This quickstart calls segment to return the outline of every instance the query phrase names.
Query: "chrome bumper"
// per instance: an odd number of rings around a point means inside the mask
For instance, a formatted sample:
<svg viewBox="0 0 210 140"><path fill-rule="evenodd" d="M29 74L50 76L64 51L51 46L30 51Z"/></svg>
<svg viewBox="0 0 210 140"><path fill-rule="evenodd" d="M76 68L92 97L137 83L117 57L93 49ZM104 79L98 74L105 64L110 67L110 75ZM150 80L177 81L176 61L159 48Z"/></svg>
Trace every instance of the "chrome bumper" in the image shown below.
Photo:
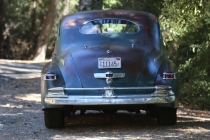
<svg viewBox="0 0 210 140"><path fill-rule="evenodd" d="M48 105L110 105L131 104L151 104L170 103L174 103L175 101L175 97L174 93L171 88L172 87L166 86L157 86L153 87L115 87L95 88L65 88L61 87L53 88L48 89L48 95L46 95L45 102ZM106 92L101 96L89 96L65 95L65 90L103 90ZM138 94L116 95L114 94L114 90L118 90L119 89L155 89L155 92L150 94L142 94L136 95Z"/></svg>

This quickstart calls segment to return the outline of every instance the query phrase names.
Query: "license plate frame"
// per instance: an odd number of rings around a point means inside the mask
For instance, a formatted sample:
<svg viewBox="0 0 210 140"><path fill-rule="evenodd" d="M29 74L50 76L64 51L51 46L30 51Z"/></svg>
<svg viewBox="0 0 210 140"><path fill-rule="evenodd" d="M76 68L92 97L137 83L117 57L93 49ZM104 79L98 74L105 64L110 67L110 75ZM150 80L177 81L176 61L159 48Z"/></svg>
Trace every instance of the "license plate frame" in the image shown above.
<svg viewBox="0 0 210 140"><path fill-rule="evenodd" d="M98 68L100 69L115 68L121 68L121 58L119 57L112 57L108 58L98 58Z"/></svg>

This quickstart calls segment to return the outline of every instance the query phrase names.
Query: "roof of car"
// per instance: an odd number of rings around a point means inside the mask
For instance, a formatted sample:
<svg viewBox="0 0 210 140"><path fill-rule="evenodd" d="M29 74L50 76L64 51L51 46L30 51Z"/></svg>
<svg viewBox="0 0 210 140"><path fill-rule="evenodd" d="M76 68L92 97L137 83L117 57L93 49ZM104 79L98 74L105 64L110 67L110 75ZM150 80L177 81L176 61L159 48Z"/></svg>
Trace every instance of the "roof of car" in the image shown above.
<svg viewBox="0 0 210 140"><path fill-rule="evenodd" d="M72 14L67 15L61 20L64 21L65 19L69 19L80 20L82 23L83 19L85 21L94 19L107 18L117 18L126 19L134 21L138 21L141 20L142 17L146 17L155 21L157 21L157 19L153 14L146 12L131 10L92 10L90 11L85 11Z"/></svg>

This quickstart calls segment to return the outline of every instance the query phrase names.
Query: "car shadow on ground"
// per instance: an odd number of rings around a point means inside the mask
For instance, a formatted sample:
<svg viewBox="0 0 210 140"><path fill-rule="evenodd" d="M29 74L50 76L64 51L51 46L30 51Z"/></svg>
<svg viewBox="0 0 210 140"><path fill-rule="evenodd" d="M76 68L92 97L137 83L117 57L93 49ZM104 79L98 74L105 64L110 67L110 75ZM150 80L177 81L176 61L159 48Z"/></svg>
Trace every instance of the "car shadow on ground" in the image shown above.
<svg viewBox="0 0 210 140"><path fill-rule="evenodd" d="M210 131L210 119L206 119L194 116L183 116L178 114L177 124L172 126L159 126L155 118L150 117L144 114L138 114L124 112L113 114L107 114L93 113L82 115L77 114L66 119L66 123L64 128L55 130L59 131L63 130L66 135L70 134L74 136L80 136L85 134L87 137L91 137L88 134L107 136L108 134L122 137L126 138L142 136L146 136L145 138L155 137L167 139L168 138L185 138L189 139L193 136L201 134L206 137L210 136L209 129ZM185 136L186 133L189 136Z"/></svg>
<svg viewBox="0 0 210 140"><path fill-rule="evenodd" d="M136 125L145 124L145 121L147 125L156 125L156 120L153 118L149 117L144 114L140 114L130 113L126 111L118 111L118 113L110 114L101 113L97 111L91 111L90 109L90 113L84 114L86 115L81 115L77 114L66 119L67 124L66 127L76 127L80 125L84 125L88 126L93 125L105 125L103 126L110 125L128 125L126 124L132 125Z"/></svg>
<svg viewBox="0 0 210 140"><path fill-rule="evenodd" d="M97 125L102 126L100 125L107 126L111 127L109 126L115 127L116 125L123 126L136 127L137 125L137 127L141 126L142 127L147 126L154 127L158 127L156 118L151 117L146 115L147 114L138 114L121 111L120 113L111 114L107 114L97 113L95 110L95 113L90 113L83 115L81 115L77 114L68 118L66 118L66 123L65 127L68 128L74 128L82 126L87 126L87 127L92 125L97 126ZM171 126L174 127L182 127L182 125L187 125L192 126L191 123L193 123L193 126L199 126L200 123L210 124L210 118L201 118L197 116L183 115L179 115L178 113L177 121L177 125ZM165 127L172 127L170 126L162 126Z"/></svg>

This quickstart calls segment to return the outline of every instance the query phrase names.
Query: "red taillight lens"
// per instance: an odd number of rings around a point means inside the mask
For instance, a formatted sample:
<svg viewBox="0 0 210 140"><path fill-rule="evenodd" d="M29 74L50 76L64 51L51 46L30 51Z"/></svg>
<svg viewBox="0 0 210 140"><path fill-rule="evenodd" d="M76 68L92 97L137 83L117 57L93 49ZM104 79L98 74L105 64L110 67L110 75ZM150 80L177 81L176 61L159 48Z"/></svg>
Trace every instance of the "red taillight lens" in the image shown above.
<svg viewBox="0 0 210 140"><path fill-rule="evenodd" d="M176 73L169 73L165 72L164 74L163 72L163 79L176 79Z"/></svg>
<svg viewBox="0 0 210 140"><path fill-rule="evenodd" d="M45 80L56 80L56 74L44 74L43 76L42 74L42 79Z"/></svg>
<svg viewBox="0 0 210 140"><path fill-rule="evenodd" d="M106 74L106 77L113 77L113 74Z"/></svg>

